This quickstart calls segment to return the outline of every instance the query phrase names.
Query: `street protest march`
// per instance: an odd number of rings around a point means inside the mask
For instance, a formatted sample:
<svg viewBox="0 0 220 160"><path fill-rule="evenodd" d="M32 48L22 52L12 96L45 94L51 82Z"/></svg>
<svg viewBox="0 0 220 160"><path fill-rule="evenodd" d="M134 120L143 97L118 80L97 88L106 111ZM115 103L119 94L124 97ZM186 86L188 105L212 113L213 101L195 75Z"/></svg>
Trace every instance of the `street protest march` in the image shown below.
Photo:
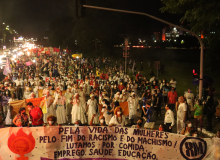
<svg viewBox="0 0 220 160"><path fill-rule="evenodd" d="M196 160L209 159L216 160L220 158L219 149L220 140L215 138L206 138L202 139L193 137L189 137L161 131L136 129L135 128L115 127L99 127L85 126L79 127L71 126L53 127L34 127L30 128L26 127L21 128L17 127L4 128L0 130L0 160L51 160L55 159L60 160L74 160L78 159L91 160L105 160L109 159L114 160L128 159L129 160L133 159L138 160L148 159L163 160L171 159L180 160Z"/></svg>

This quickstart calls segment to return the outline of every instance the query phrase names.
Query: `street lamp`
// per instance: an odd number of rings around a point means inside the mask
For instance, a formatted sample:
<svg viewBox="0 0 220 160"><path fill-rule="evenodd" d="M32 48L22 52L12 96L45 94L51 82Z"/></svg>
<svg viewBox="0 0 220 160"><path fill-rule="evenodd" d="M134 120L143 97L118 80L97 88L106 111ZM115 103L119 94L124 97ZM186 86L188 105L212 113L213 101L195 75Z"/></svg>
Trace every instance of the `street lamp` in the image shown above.
<svg viewBox="0 0 220 160"><path fill-rule="evenodd" d="M200 43L200 49L201 47L200 54L200 71L199 88L199 99L202 99L202 95L203 81L203 59L204 45L201 38L195 33L189 30L174 24L164 20L151 15L146 13L141 12L137 12L133 11L124 10L109 8L94 6L86 5L82 5L82 7L89 8L104 10L112 11L117 12L121 12L125 13L141 15L146 16L161 22L171 26L176 27L176 28L189 33L196 37Z"/></svg>

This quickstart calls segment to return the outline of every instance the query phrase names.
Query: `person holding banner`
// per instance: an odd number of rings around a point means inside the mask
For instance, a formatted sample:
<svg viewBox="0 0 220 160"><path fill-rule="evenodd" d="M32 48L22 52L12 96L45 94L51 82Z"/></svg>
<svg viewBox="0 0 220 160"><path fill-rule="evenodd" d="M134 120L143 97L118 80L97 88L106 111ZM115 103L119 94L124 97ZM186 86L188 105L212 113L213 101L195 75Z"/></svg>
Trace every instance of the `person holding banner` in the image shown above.
<svg viewBox="0 0 220 160"><path fill-rule="evenodd" d="M56 110L57 122L59 124L63 124L67 123L66 107L66 98L62 95L62 91L60 90L58 94L56 96L54 101L54 105Z"/></svg>
<svg viewBox="0 0 220 160"><path fill-rule="evenodd" d="M137 125L132 125L131 128L133 128L144 129L144 126L142 125L143 123L143 119L141 118L140 117L137 121Z"/></svg>
<svg viewBox="0 0 220 160"><path fill-rule="evenodd" d="M105 121L105 117L103 115L99 117L100 126L107 126ZM90 126L99 126L99 124L95 124L94 125L93 120L96 116L95 113L92 117L92 118L90 122Z"/></svg>
<svg viewBox="0 0 220 160"><path fill-rule="evenodd" d="M26 109L23 107L22 106L19 110L19 113L14 117L13 122L17 127L25 127L29 126L29 122L28 124L29 120L28 115L26 113Z"/></svg>
<svg viewBox="0 0 220 160"><path fill-rule="evenodd" d="M123 111L121 107L116 107L114 111L114 115L111 119L109 123L109 127L115 126L120 127L124 127L125 125L125 116L123 115Z"/></svg>
<svg viewBox="0 0 220 160"><path fill-rule="evenodd" d="M42 108L36 107L34 107L32 103L33 102L28 102L27 104L27 108L29 111L30 121L32 121L32 127L38 126L42 126L44 122L43 121L43 113L41 109Z"/></svg>
<svg viewBox="0 0 220 160"><path fill-rule="evenodd" d="M75 124L76 121L80 120L82 124L85 124L87 122L86 119L85 112L84 108L85 108L81 102L79 98L79 94L77 92L74 96L75 99L74 99L72 103L73 103L72 112L71 110L72 118L72 124Z"/></svg>
<svg viewBox="0 0 220 160"><path fill-rule="evenodd" d="M145 124L144 125L145 130L146 129L150 129L153 130L155 123L155 118L154 120L155 116L156 113L155 112L154 106L151 106L151 101L149 101L147 102L145 107L147 108L146 114L145 115L147 120Z"/></svg>

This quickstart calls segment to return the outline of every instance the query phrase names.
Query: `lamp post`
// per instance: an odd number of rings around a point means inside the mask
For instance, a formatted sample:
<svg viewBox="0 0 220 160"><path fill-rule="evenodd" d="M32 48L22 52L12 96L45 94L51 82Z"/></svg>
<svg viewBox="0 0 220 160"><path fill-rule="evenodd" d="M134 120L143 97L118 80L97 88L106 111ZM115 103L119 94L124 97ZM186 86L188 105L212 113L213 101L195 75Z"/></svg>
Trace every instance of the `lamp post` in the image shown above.
<svg viewBox="0 0 220 160"><path fill-rule="evenodd" d="M200 44L201 51L200 52L200 71L199 88L199 99L203 98L202 97L203 80L203 59L204 45L201 38L195 33L189 30L184 28L177 25L164 20L151 15L146 13L133 11L124 10L109 8L94 6L87 5L83 5L83 7L88 8L98 9L102 10L106 10L110 11L126 13L133 14L141 15L146 16L161 22L166 24L177 28L183 31L188 32L197 38Z"/></svg>

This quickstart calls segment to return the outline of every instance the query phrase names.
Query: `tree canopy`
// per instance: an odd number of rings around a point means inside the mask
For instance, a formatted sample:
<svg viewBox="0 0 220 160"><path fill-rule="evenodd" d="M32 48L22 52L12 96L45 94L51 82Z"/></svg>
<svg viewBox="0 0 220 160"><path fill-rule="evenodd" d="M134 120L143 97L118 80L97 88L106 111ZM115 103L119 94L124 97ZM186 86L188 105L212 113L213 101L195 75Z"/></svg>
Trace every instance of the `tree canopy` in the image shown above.
<svg viewBox="0 0 220 160"><path fill-rule="evenodd" d="M192 31L196 32L198 35L202 30L204 34L209 40L213 38L213 35L210 35L210 32L215 32L215 35L219 36L220 24L220 1L218 0L161 0L164 5L160 10L163 12L168 12L172 14L179 14L183 17L179 20L182 22L185 22L189 24Z"/></svg>

